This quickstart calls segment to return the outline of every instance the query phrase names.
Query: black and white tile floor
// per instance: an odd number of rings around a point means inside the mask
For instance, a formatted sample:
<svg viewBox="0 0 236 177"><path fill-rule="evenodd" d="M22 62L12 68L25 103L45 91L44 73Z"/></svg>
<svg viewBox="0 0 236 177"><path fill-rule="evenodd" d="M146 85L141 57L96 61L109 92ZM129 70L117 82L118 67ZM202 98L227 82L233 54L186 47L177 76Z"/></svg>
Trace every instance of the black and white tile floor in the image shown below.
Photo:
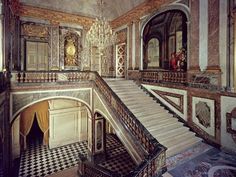
<svg viewBox="0 0 236 177"><path fill-rule="evenodd" d="M106 143L107 151L107 158L105 162L98 164L101 166L112 171L124 176L126 175L134 169L136 165L135 164L128 153L125 148L116 136L112 135L108 136L107 137L107 145Z"/></svg>
<svg viewBox="0 0 236 177"><path fill-rule="evenodd" d="M76 143L69 145L49 150L47 147L43 146L38 143L31 144L27 150L22 154L20 164L19 173L19 177L41 177L46 176L53 173L75 166L78 164L78 153L86 154L87 152L87 142L86 141L82 142Z"/></svg>
<svg viewBox="0 0 236 177"><path fill-rule="evenodd" d="M77 166L78 162L78 153L87 154L87 142L85 141L49 150L47 147L43 146L38 143L30 144L29 148L24 152L22 154L20 164L19 173L19 177L43 177L72 167ZM119 140L115 135L107 135L107 141L106 145L107 149L107 160L99 165L100 165L112 171L125 175L129 173L135 166L135 164L122 144Z"/></svg>

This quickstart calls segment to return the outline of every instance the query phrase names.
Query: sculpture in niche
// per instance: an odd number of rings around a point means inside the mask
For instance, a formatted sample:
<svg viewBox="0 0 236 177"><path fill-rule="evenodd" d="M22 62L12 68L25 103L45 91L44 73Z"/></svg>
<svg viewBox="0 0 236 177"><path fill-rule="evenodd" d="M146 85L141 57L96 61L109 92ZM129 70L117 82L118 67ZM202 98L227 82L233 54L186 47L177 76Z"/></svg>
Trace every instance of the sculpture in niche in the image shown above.
<svg viewBox="0 0 236 177"><path fill-rule="evenodd" d="M64 51L65 49L65 66L77 66L77 58L78 54L77 49L78 48L77 44L77 40L78 40L76 36L72 34L68 36L65 39L65 43L64 47L65 45Z"/></svg>
<svg viewBox="0 0 236 177"><path fill-rule="evenodd" d="M199 101L195 106L195 115L199 121L200 124L202 125L206 128L207 128L211 126L210 123L210 116L211 112L210 108L207 104L206 102Z"/></svg>
<svg viewBox="0 0 236 177"><path fill-rule="evenodd" d="M226 128L227 132L231 134L232 138L236 144L236 127L235 129L236 125L235 126L236 122L236 107L230 112L232 113L226 113ZM235 123L234 125L232 124Z"/></svg>

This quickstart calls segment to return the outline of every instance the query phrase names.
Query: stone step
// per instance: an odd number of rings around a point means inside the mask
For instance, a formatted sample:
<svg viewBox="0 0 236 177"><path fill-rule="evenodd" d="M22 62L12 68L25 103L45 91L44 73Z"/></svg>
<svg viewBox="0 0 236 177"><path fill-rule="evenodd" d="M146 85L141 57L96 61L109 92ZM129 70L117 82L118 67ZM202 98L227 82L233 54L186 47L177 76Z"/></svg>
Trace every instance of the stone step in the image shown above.
<svg viewBox="0 0 236 177"><path fill-rule="evenodd" d="M194 137L195 139L195 134L194 134L191 132L185 132L185 133L177 135L176 134L171 137L163 139L159 139L159 142L166 145L168 147L170 147L174 145L174 144L181 143L183 141L190 139Z"/></svg>
<svg viewBox="0 0 236 177"><path fill-rule="evenodd" d="M163 111L157 114L153 114L140 116L137 118L142 121L148 121L152 119L158 119L156 118L161 119L172 118L173 116L168 114L168 112Z"/></svg>
<svg viewBox="0 0 236 177"><path fill-rule="evenodd" d="M163 132L163 134L161 134L157 135L157 140L159 141L163 141L172 137L175 136L181 135L187 133L191 133L187 127L181 127L177 129L176 129L173 131Z"/></svg>
<svg viewBox="0 0 236 177"><path fill-rule="evenodd" d="M128 92L130 91L119 93L115 92L116 94L122 97L137 98L141 97L152 98L150 97L143 92L138 90L135 91L131 92Z"/></svg>
<svg viewBox="0 0 236 177"><path fill-rule="evenodd" d="M149 115L153 115L157 114L157 115L165 112L166 110L162 108L155 108L155 110L149 111L148 110L141 112L133 113L136 115L134 116L141 117L148 116Z"/></svg>
<svg viewBox="0 0 236 177"><path fill-rule="evenodd" d="M162 133L160 132L165 132L175 129L182 127L183 127L183 123L182 125L179 121L178 123L170 125L170 126L161 127L157 128L147 128L148 131L155 137L156 137L160 134Z"/></svg>
<svg viewBox="0 0 236 177"><path fill-rule="evenodd" d="M158 106L162 107L159 103L155 102L155 99L154 101L152 97L149 97L153 100L150 100L152 101L144 105L142 102L137 102L136 104L130 105L129 106L130 109L139 109L145 107L143 106L148 107L154 107Z"/></svg>
<svg viewBox="0 0 236 177"><path fill-rule="evenodd" d="M185 150L190 148L190 147L194 146L200 142L203 141L199 138L195 137L195 139L191 139L185 140L185 141L178 144L176 144L171 147L169 147L166 153L166 156L169 157L173 156Z"/></svg>
<svg viewBox="0 0 236 177"><path fill-rule="evenodd" d="M127 101L132 101L130 102L134 101L133 102L135 101L135 104L132 105L138 104L144 106L142 101L145 100L149 100L151 104L152 102L153 104L153 99L150 97L149 97L146 95L141 94L137 95L130 95L132 94L128 95L123 95L117 94L122 100Z"/></svg>
<svg viewBox="0 0 236 177"><path fill-rule="evenodd" d="M125 100L127 101L123 100L126 98L121 98L121 99L126 105L128 107L134 104L138 104L138 102L142 102L143 106L144 105L148 103L151 103L149 102L153 100L145 99L138 98L135 100L136 99L132 100Z"/></svg>
<svg viewBox="0 0 236 177"><path fill-rule="evenodd" d="M162 130L166 128L180 126L182 126L180 122L177 121L177 122L172 121L174 122L170 122L167 124L152 124L148 126L145 126L147 129L151 131L152 130L157 130L161 129Z"/></svg>
<svg viewBox="0 0 236 177"><path fill-rule="evenodd" d="M161 119L155 118L157 119L151 119L147 121L142 121L144 122L141 121L145 127L151 125L155 124L155 125L159 124L160 125L164 125L169 124L173 122L178 122L178 119L174 118L167 118L165 117Z"/></svg>
<svg viewBox="0 0 236 177"><path fill-rule="evenodd" d="M157 105L154 107L148 107L145 105L144 107L140 108L131 108L130 110L135 113L144 112L146 111L150 112L148 111L152 111L159 110L157 111L162 110L164 111L162 112L167 112L165 113L170 114L166 111L168 110L166 110L162 107Z"/></svg>

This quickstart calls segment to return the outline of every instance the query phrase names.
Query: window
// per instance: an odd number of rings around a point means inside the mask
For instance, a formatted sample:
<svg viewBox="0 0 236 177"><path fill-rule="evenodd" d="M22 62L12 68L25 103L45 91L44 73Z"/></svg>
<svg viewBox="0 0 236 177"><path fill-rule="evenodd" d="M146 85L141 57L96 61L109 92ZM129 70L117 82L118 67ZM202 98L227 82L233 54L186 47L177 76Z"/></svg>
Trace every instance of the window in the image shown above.
<svg viewBox="0 0 236 177"><path fill-rule="evenodd" d="M26 69L27 71L40 70L48 70L48 43L42 42L35 42L27 41L26 44Z"/></svg>
<svg viewBox="0 0 236 177"><path fill-rule="evenodd" d="M149 40L148 45L148 67L159 67L159 55L160 57L159 52L160 51L159 40L156 38L151 38L153 39Z"/></svg>

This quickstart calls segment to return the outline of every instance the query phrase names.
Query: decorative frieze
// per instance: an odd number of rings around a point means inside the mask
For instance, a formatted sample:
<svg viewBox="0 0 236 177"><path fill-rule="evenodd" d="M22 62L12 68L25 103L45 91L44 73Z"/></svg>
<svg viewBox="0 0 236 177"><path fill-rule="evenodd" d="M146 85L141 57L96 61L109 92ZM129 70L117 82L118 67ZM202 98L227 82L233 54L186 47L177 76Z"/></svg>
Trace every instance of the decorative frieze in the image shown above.
<svg viewBox="0 0 236 177"><path fill-rule="evenodd" d="M31 23L27 23L29 24L23 24L21 27L21 35L28 36L40 37L44 37L45 38L49 36L49 28L46 26L42 25L38 25Z"/></svg>

